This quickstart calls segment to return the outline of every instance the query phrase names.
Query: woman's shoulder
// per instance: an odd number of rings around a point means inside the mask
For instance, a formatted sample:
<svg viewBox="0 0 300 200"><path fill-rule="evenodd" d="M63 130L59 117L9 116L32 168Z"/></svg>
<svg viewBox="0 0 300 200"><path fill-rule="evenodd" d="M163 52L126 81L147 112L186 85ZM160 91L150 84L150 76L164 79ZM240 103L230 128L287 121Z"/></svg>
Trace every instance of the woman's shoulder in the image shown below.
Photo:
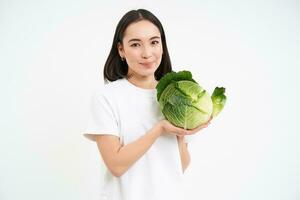
<svg viewBox="0 0 300 200"><path fill-rule="evenodd" d="M94 95L98 96L113 97L116 95L119 95L124 89L124 79L118 79L118 80L111 82L109 82L105 84L97 86L97 88L95 90Z"/></svg>
<svg viewBox="0 0 300 200"><path fill-rule="evenodd" d="M124 89L124 87L125 79L118 79L118 80L110 82L107 83L101 86L101 90L102 90L107 93L119 92L120 91L123 89Z"/></svg>

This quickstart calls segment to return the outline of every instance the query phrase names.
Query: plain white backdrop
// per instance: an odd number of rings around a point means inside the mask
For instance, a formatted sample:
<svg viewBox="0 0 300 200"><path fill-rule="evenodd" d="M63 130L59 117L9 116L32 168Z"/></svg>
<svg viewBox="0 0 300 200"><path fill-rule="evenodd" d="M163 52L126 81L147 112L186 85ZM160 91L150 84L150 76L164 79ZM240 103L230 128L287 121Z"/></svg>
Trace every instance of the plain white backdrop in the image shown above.
<svg viewBox="0 0 300 200"><path fill-rule="evenodd" d="M208 128L195 135L189 146L192 161L185 175L186 200L293 200L300 199L300 149L299 109L300 25L300 1L215 1L129 1L99 1L94 0L76 1L67 0L37 1L0 0L0 8L1 123L0 156L0 200L30 199L35 200L71 199L76 200L94 200L99 199L100 178L103 165L95 143L88 141L81 135L87 125L89 104L92 93L103 82L102 73L104 64L110 50L116 25L120 18L131 9L145 8L154 13L163 24L174 70L190 70L199 84L210 92L217 86L225 86L228 100L224 109Z"/></svg>

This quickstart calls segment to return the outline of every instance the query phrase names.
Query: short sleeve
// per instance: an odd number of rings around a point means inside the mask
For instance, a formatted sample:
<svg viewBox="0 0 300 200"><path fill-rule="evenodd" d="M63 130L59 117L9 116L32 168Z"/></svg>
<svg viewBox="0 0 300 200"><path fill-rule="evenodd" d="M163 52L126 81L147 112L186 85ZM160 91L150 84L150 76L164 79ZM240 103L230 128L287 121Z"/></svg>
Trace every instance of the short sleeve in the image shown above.
<svg viewBox="0 0 300 200"><path fill-rule="evenodd" d="M85 128L84 136L89 139L93 140L91 136L94 135L112 135L120 137L119 136L119 132L117 120L116 116L113 109L113 104L109 100L109 99L102 94L94 94L91 99L90 110L90 114L88 124L86 130Z"/></svg>

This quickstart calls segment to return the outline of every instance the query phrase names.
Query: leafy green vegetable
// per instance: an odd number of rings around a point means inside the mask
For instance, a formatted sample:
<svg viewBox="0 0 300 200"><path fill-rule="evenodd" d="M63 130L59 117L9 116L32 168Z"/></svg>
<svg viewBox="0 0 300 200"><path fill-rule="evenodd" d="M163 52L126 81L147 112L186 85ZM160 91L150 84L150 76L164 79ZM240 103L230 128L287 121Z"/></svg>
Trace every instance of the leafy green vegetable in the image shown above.
<svg viewBox="0 0 300 200"><path fill-rule="evenodd" d="M157 99L159 99L161 94L167 86L171 83L173 83L182 80L189 80L196 83L196 81L192 79L192 75L191 72L187 71L182 71L175 73L177 72L171 71L173 72L168 73L161 78L156 88L157 90Z"/></svg>
<svg viewBox="0 0 300 200"><path fill-rule="evenodd" d="M162 112L166 119L176 126L181 127L187 129L192 129L197 127L207 122L211 117L216 117L223 108L225 104L226 100L225 92L225 88L221 87L222 88L216 87L213 93L212 97L210 97L209 93L200 86L192 77L191 72L187 71L181 71L177 72L171 72L162 77L156 87L157 91L157 99L159 103Z"/></svg>
<svg viewBox="0 0 300 200"><path fill-rule="evenodd" d="M213 93L211 99L212 97L213 107L213 111L212 116L214 117L218 115L219 113L223 108L226 102L226 98L227 99L225 95L224 96L225 90L225 88L221 87L222 88L216 87Z"/></svg>

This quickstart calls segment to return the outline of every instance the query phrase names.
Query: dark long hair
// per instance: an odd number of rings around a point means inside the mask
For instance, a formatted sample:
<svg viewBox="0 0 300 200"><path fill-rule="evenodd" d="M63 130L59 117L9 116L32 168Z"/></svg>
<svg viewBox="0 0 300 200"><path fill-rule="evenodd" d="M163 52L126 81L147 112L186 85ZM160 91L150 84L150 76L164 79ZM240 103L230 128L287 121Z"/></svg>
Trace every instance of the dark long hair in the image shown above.
<svg viewBox="0 0 300 200"><path fill-rule="evenodd" d="M153 23L160 31L163 49L163 53L161 62L154 75L156 80L160 80L165 74L172 71L172 67L167 47L165 33L162 25L158 18L149 11L144 9L140 9L136 10L132 10L128 12L122 17L117 26L115 32L111 49L108 57L105 64L103 73L105 82L114 81L126 77L128 70L128 66L126 61L122 61L119 55L117 46L119 41L122 44L124 33L127 27L132 23L137 22L143 20L147 20Z"/></svg>

